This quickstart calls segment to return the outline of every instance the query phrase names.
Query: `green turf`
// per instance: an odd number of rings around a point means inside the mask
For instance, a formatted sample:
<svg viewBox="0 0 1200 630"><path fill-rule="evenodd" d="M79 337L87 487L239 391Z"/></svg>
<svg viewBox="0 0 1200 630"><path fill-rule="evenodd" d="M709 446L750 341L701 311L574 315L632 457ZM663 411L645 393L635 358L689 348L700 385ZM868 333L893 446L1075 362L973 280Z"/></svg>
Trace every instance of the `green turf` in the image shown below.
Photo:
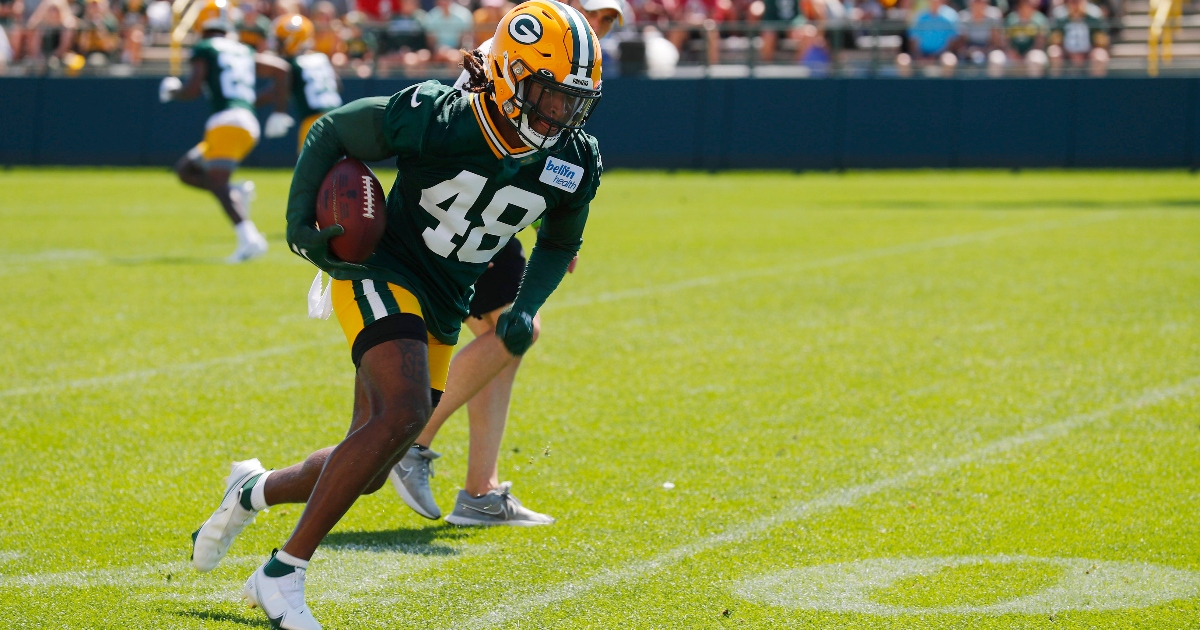
<svg viewBox="0 0 1200 630"><path fill-rule="evenodd" d="M593 207L581 263L544 310L543 334L520 373L500 468L525 504L558 517L556 526L536 529L462 530L416 517L389 488L359 501L318 552L309 573L309 602L327 628L467 627L1200 628L1200 380L1200 180L1182 172L924 172L712 175L612 172ZM186 564L190 533L217 504L230 460L254 457L277 469L339 439L348 423L353 370L338 325L306 319L305 294L314 270L283 247L283 208L290 172L257 171L256 219L273 244L267 258L240 267L220 264L234 240L212 199L180 186L166 170L16 170L0 172L0 609L0 628L265 628L265 617L239 604L240 583L295 526L300 506L274 507L242 535L218 570L199 576ZM796 593L836 587L840 578L779 586L773 575L883 559L929 560L930 570L866 589L863 600L911 611L895 615L813 609L768 598L760 583ZM968 610L1035 595L1088 571L1036 559L1084 559L1169 572L1157 581L1122 572L1075 608L995 614ZM466 421L460 413L439 437L435 495L447 511L466 471ZM941 567L936 559L962 556L1027 559ZM1125 587L1147 590L1139 604L1104 608Z"/></svg>

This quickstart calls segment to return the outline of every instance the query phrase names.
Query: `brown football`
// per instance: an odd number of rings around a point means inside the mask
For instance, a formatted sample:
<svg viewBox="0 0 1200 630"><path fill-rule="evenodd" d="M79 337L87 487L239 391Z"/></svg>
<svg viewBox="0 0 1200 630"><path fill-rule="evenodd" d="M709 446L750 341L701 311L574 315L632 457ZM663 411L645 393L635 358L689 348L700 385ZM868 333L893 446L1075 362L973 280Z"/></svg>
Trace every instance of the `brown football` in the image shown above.
<svg viewBox="0 0 1200 630"><path fill-rule="evenodd" d="M322 229L337 224L344 228L345 233L330 240L331 254L344 261L360 264L372 255L383 234L386 226L386 202L382 186L367 165L355 158L345 158L334 165L326 175L319 190L316 206L318 228Z"/></svg>

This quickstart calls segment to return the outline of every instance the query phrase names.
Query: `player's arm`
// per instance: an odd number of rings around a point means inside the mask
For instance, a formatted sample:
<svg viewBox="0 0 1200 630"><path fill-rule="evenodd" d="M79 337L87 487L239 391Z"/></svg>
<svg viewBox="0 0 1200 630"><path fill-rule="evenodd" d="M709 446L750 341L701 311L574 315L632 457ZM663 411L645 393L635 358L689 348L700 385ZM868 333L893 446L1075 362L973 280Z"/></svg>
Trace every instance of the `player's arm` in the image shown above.
<svg viewBox="0 0 1200 630"><path fill-rule="evenodd" d="M287 113L288 100L290 92L291 68L286 62L276 56L260 53L255 55L256 76L271 81L271 86L258 94L255 104L258 107L271 104L275 112Z"/></svg>
<svg viewBox="0 0 1200 630"><path fill-rule="evenodd" d="M190 60L191 70L187 83L181 84L176 77L165 77L160 85L159 100L165 103L173 100L180 101L192 100L202 95L204 82L207 78L208 70L208 63L204 58L194 57Z"/></svg>
<svg viewBox="0 0 1200 630"><path fill-rule="evenodd" d="M553 210L546 215L538 232L537 240L526 267L518 293L510 310L503 313L497 321L496 333L502 340L510 353L519 357L532 345L533 318L556 288L570 268L582 244L582 236L589 210L589 203Z"/></svg>
<svg viewBox="0 0 1200 630"><path fill-rule="evenodd" d="M293 252L305 258L325 271L361 269L361 266L343 262L331 256L328 250L328 240L342 233L342 227L335 225L320 231L316 229L316 199L323 179L336 162L347 156L366 161L380 161L396 155L384 131L384 121L389 101L388 97L370 97L351 102L326 114L315 122L309 132L296 166L289 195L287 211L287 241Z"/></svg>

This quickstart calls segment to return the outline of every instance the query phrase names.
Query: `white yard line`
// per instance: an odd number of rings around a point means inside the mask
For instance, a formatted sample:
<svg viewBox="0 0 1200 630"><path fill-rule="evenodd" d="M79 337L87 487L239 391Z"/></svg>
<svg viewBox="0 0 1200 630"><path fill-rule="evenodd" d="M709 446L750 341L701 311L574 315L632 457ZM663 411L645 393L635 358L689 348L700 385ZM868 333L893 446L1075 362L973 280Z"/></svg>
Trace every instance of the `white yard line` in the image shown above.
<svg viewBox="0 0 1200 630"><path fill-rule="evenodd" d="M0 398L23 396L44 393L54 393L66 390L108 386L128 382L146 380L156 376L191 372L217 366L240 364L264 358L288 354L301 350L315 347L329 345L333 341L316 341L307 343L284 345L257 351L187 363L183 363L162 367L137 370L110 375L32 385L0 390Z"/></svg>
<svg viewBox="0 0 1200 630"><path fill-rule="evenodd" d="M881 258L985 242L1001 238L1051 230L1076 227L1118 219L1121 215L1115 211L1088 215L1082 219L1034 222L1021 225L956 235L909 243L871 249L799 263L696 277L669 283L562 299L546 305L541 311L551 311L639 298L754 278L774 276L873 260Z"/></svg>
<svg viewBox="0 0 1200 630"><path fill-rule="evenodd" d="M994 457L1033 444L1060 437L1121 412L1151 406L1169 400L1194 394L1200 383L1199 376L1172 386L1153 389L1100 410L1071 416L1024 433L1000 439L958 456L941 459L898 475L859 485L833 490L810 500L795 504L773 514L679 546L646 560L634 562L615 569L604 569L593 577L566 582L541 593L527 597L509 599L493 603L490 613L453 625L456 628L491 628L526 616L539 609L579 597L601 588L610 587L642 578L686 559L716 548L747 541L784 524L812 517L836 508L851 507L870 496Z"/></svg>

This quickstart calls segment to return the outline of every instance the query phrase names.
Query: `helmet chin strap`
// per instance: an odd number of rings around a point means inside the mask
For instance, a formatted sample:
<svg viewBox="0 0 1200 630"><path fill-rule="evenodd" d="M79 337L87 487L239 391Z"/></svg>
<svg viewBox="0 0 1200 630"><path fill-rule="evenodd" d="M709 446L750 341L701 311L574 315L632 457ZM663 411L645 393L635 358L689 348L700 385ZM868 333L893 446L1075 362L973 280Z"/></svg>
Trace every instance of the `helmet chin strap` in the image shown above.
<svg viewBox="0 0 1200 630"><path fill-rule="evenodd" d="M518 131L522 138L526 143L533 142L540 149L548 149L556 144L559 140L562 134L562 130L552 136L546 136L535 131L529 121L529 114L526 112L522 112L519 117L519 122L517 126Z"/></svg>

